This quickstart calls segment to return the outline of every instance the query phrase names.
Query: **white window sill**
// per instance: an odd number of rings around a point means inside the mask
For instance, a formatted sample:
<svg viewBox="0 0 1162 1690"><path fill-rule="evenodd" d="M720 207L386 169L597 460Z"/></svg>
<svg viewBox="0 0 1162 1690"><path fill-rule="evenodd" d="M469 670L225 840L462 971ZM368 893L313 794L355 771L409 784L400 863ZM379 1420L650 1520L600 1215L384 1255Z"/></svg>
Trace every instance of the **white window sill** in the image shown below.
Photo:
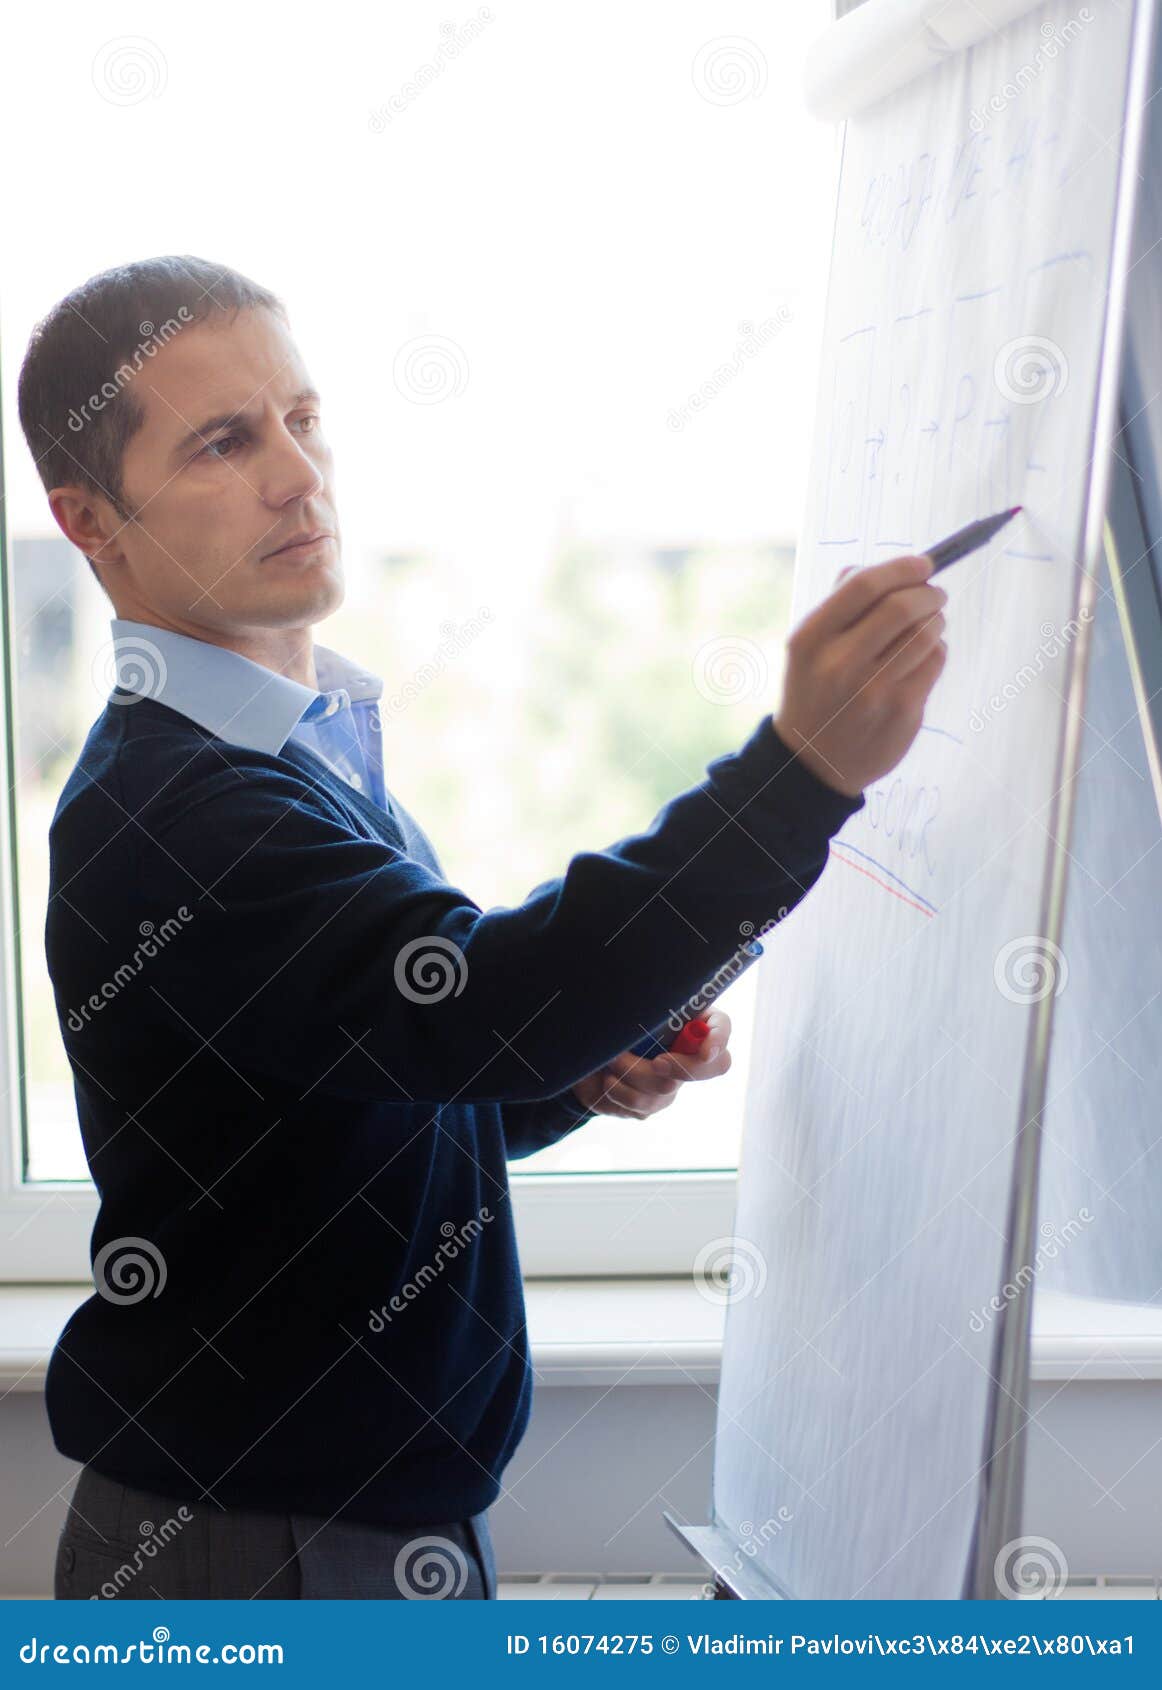
<svg viewBox="0 0 1162 1690"><path fill-rule="evenodd" d="M689 1278L529 1279L526 1294L535 1385L687 1384L715 1385L719 1372L725 1307L703 1295ZM1032 1357L1032 1378L1045 1381L1106 1380L1146 1382L1162 1380L1162 1308L1080 1301L1042 1293L1038 1298ZM92 1291L84 1285L7 1285L0 1286L0 1392L42 1390L49 1354L69 1315Z"/></svg>

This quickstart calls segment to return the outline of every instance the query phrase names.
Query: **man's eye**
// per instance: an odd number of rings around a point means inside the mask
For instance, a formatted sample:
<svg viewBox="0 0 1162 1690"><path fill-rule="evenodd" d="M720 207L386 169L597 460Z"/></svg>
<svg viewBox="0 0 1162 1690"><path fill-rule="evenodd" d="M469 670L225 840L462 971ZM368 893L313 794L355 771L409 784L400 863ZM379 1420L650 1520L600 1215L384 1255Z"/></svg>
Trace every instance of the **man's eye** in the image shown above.
<svg viewBox="0 0 1162 1690"><path fill-rule="evenodd" d="M315 428L319 424L320 420L316 414L309 414L298 419L298 422L303 425L312 425L304 430L309 433L314 432Z"/></svg>
<svg viewBox="0 0 1162 1690"><path fill-rule="evenodd" d="M203 450L203 454L217 458L230 455L221 452L220 448L228 446L232 443L240 442L240 436L227 436L208 444Z"/></svg>

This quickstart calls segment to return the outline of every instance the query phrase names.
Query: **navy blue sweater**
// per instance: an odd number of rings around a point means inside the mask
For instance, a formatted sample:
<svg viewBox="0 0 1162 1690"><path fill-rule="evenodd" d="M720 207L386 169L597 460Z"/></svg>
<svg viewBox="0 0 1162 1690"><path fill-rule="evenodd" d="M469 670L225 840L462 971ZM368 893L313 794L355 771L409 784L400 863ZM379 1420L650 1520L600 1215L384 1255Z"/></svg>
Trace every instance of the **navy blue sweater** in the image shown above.
<svg viewBox="0 0 1162 1690"><path fill-rule="evenodd" d="M838 795L791 757L765 716L741 749L712 761L704 781L667 803L647 831L575 857L517 907L486 910L445 879L424 833L395 799L388 815L292 742L277 756L228 744L161 703L117 691L88 736L51 825L47 955L89 1163L101 1200L91 1246L97 1292L72 1315L51 1356L46 1401L57 1449L116 1479L181 1499L388 1523L442 1522L486 1509L528 1421L531 1375L506 1163L554 1142L588 1117L568 1088L662 1022L738 953L742 923L762 926L797 903L825 866L829 839L862 802Z"/></svg>

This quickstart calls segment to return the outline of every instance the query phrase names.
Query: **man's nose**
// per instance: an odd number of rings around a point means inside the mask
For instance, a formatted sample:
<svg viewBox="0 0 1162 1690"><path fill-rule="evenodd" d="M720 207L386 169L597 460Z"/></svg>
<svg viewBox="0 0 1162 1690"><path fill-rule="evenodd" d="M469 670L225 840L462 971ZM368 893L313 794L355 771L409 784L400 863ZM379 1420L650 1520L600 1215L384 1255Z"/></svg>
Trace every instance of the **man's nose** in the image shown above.
<svg viewBox="0 0 1162 1690"><path fill-rule="evenodd" d="M264 468L264 494L267 504L280 505L294 498L315 496L323 490L324 478L320 469L291 436L272 447L268 461Z"/></svg>

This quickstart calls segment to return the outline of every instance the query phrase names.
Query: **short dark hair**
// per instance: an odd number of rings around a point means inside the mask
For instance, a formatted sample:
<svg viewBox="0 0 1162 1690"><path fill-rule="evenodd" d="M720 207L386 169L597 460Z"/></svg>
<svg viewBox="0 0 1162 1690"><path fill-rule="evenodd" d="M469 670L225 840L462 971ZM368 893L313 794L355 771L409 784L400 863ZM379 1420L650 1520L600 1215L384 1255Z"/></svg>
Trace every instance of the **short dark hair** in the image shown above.
<svg viewBox="0 0 1162 1690"><path fill-rule="evenodd" d="M132 514L125 505L122 469L124 450L144 422L144 410L131 388L121 392L133 374L184 326L207 318L216 310L230 313L261 306L286 317L285 305L273 293L234 270L190 255L154 257L110 269L87 280L58 302L33 330L18 381L18 406L21 425L45 490L74 483L103 494L126 521Z"/></svg>

